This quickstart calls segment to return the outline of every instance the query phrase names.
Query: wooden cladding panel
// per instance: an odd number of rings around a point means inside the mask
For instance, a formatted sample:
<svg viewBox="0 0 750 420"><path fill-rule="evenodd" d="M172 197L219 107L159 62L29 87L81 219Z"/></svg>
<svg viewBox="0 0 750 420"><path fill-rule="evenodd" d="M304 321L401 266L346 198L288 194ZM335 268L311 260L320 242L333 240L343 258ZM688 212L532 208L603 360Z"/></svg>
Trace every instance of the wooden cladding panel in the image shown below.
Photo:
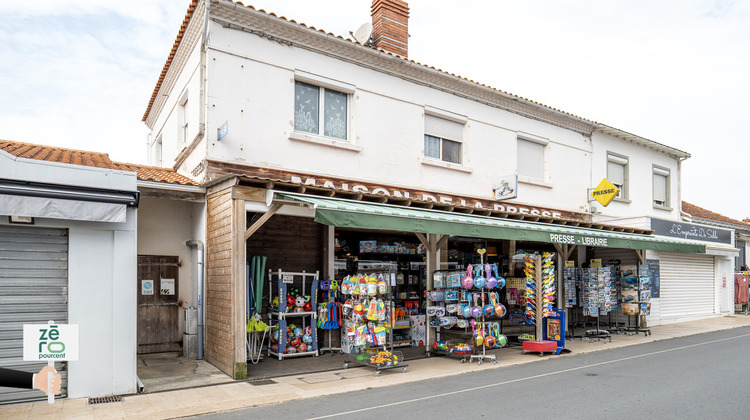
<svg viewBox="0 0 750 420"><path fill-rule="evenodd" d="M289 216L276 214L271 218L256 232L247 241L246 246L248 259L252 256L267 256L266 270L302 271L313 272L322 270L323 264L323 237L325 226L317 223L311 218ZM253 220L259 218L262 214L255 214Z"/></svg>
<svg viewBox="0 0 750 420"><path fill-rule="evenodd" d="M232 237L231 217L232 211L231 189L227 189L207 196L207 207L206 282L206 298L205 302L206 324L206 347L205 356L207 361L229 375L233 375L233 354L232 299L232 270L230 254Z"/></svg>

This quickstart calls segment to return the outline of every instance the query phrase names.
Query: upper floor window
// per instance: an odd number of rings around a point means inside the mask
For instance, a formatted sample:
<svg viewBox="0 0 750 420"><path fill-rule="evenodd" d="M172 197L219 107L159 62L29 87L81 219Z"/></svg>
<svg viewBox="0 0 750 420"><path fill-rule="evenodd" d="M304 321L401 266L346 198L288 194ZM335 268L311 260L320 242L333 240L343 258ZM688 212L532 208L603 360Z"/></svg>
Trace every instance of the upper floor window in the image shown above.
<svg viewBox="0 0 750 420"><path fill-rule="evenodd" d="M159 135L153 144L152 151L153 155L152 156L152 165L154 166L161 167L163 162L162 159L162 137L163 136Z"/></svg>
<svg viewBox="0 0 750 420"><path fill-rule="evenodd" d="M545 154L548 140L525 135L517 138L517 173L519 177L524 177L528 180L541 181L546 181L546 175Z"/></svg>
<svg viewBox="0 0 750 420"><path fill-rule="evenodd" d="M669 169L653 166L653 204L655 207L668 208L670 207L670 191L669 187L670 183L670 173Z"/></svg>
<svg viewBox="0 0 750 420"><path fill-rule="evenodd" d="M295 81L295 98L294 129L297 131L346 140L348 131L348 94L327 88L313 85L299 81Z"/></svg>
<svg viewBox="0 0 750 420"><path fill-rule="evenodd" d="M181 98L179 102L178 113L178 146L183 145L188 141L188 94L186 91Z"/></svg>
<svg viewBox="0 0 750 420"><path fill-rule="evenodd" d="M428 158L432 158L451 163L461 164L462 156L462 145L464 124L438 117L433 115L425 114L424 149L424 156Z"/></svg>
<svg viewBox="0 0 750 420"><path fill-rule="evenodd" d="M615 198L624 200L628 200L628 167L629 159L625 156L619 155L612 153L607 153L607 179L619 189L618 193Z"/></svg>

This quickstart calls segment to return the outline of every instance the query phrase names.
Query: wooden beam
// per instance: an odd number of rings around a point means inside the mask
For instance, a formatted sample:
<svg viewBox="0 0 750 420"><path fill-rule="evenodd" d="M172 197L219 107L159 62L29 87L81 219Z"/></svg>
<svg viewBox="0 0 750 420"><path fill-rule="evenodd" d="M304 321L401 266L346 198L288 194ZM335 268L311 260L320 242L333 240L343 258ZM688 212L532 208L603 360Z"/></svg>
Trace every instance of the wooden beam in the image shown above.
<svg viewBox="0 0 750 420"><path fill-rule="evenodd" d="M450 235L442 235L440 240L438 241L436 245L436 249L439 248L443 247L447 242L449 238Z"/></svg>
<svg viewBox="0 0 750 420"><path fill-rule="evenodd" d="M633 251L635 252L638 259L640 265L641 264L642 265L646 263L646 250L634 249Z"/></svg>
<svg viewBox="0 0 750 420"><path fill-rule="evenodd" d="M232 188L232 199L241 199L246 201L257 202L261 202L265 203L266 199L266 189L260 188L251 187L243 186L236 186Z"/></svg>
<svg viewBox="0 0 750 420"><path fill-rule="evenodd" d="M274 203L269 209L266 213L244 232L244 239L246 240L256 232L261 227L281 208L283 204L279 203Z"/></svg>
<svg viewBox="0 0 750 420"><path fill-rule="evenodd" d="M422 244L423 244L429 253L430 250L430 244L426 237L425 238L424 234L417 232L415 232L415 234Z"/></svg>

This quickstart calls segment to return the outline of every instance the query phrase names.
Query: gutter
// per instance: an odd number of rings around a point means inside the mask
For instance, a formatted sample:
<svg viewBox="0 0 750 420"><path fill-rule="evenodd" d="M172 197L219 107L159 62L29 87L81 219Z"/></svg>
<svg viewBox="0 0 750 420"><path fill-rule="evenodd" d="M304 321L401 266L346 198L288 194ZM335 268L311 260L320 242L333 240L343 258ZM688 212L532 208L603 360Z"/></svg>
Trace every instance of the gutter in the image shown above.
<svg viewBox="0 0 750 420"><path fill-rule="evenodd" d="M196 263L197 275L197 280L198 286L196 290L197 314L197 359L201 361L204 357L204 319L203 315L204 277L204 247L202 242L198 240L190 240L186 242L187 247L197 248L198 256Z"/></svg>

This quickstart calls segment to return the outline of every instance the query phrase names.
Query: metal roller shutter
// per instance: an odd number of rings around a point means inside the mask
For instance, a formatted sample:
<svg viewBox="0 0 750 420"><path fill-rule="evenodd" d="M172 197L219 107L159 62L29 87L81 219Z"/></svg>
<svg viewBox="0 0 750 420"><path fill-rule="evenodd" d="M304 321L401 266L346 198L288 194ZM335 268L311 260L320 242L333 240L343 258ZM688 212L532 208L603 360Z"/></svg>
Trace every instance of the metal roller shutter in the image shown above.
<svg viewBox="0 0 750 420"><path fill-rule="evenodd" d="M68 230L18 226L0 225L0 366L7 368L37 373L46 363L23 362L23 324L45 324L50 320L66 324L68 320L67 298L68 278ZM45 395L37 390L31 390L0 387L0 404L14 402L46 399ZM67 395L67 364L58 362L54 365L63 378L61 396Z"/></svg>
<svg viewBox="0 0 750 420"><path fill-rule="evenodd" d="M713 314L715 310L715 280L714 257L689 254L667 253L660 253L661 290L660 295L660 317L675 317Z"/></svg>

